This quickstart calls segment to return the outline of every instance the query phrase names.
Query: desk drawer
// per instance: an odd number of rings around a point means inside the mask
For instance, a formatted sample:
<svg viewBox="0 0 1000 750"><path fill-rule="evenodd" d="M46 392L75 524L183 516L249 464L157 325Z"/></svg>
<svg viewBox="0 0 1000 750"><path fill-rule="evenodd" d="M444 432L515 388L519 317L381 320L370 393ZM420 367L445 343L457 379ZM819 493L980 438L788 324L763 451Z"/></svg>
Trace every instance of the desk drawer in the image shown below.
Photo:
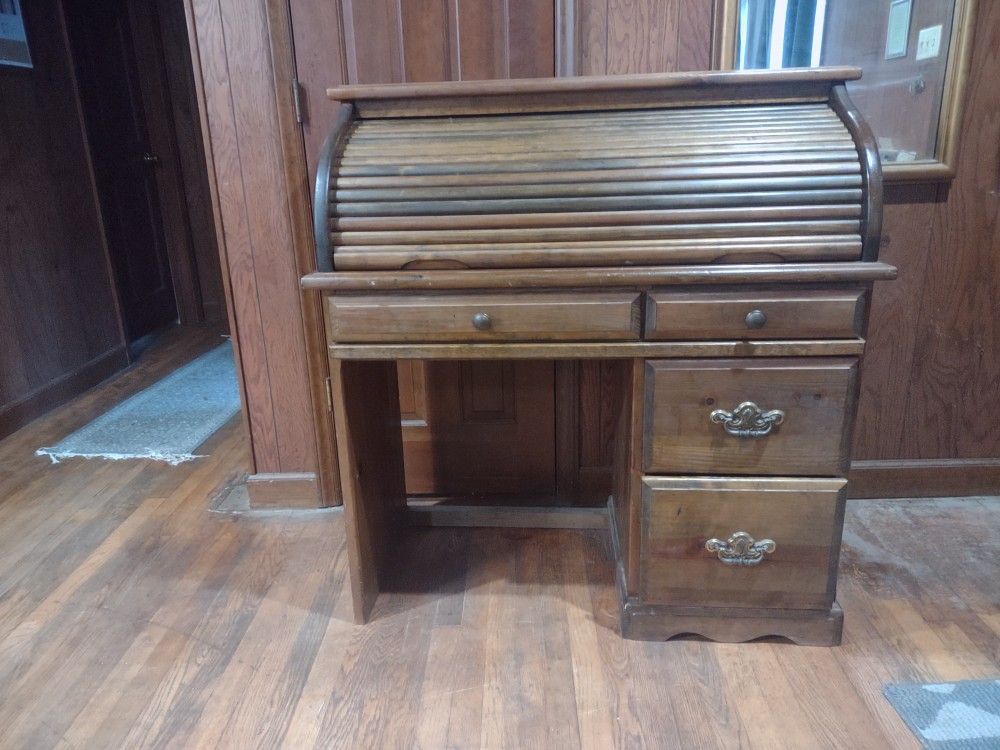
<svg viewBox="0 0 1000 750"><path fill-rule="evenodd" d="M704 293L666 292L650 294L646 314L646 338L660 340L721 340L855 338L861 335L865 307L864 303L865 291L860 289L766 292L714 292Z"/></svg>
<svg viewBox="0 0 1000 750"><path fill-rule="evenodd" d="M646 364L644 436L644 469L650 473L670 473L835 476L847 473L849 425L857 366L857 359L803 358L799 359L649 360Z"/></svg>
<svg viewBox="0 0 1000 750"><path fill-rule="evenodd" d="M640 584L644 603L700 606L829 609L834 600L837 563L846 479L646 477L643 483L642 543Z"/></svg>
<svg viewBox="0 0 1000 750"><path fill-rule="evenodd" d="M327 297L329 340L344 342L380 341L458 341L637 340L640 335L640 295L636 293L571 293L390 296Z"/></svg>

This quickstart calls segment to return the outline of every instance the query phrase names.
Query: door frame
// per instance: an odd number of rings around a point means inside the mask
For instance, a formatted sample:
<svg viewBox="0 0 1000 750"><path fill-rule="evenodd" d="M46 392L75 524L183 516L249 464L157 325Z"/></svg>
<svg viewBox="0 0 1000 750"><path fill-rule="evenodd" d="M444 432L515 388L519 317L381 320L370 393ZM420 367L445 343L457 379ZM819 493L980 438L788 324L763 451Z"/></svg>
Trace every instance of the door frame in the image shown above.
<svg viewBox="0 0 1000 750"><path fill-rule="evenodd" d="M205 320L190 224L185 198L177 137L174 127L158 11L154 1L146 0L143 4L128 2L128 22L136 55L141 103L151 151L158 158L154 176L171 282L179 322L183 325L198 324ZM66 7L67 0L58 0L60 12L66 31L66 41L75 83L79 88L81 77L78 51L74 43ZM115 280L114 288L121 331L126 332L120 288ZM81 105L80 114L88 151L92 148L88 122ZM105 221L101 191L95 182L95 192L102 226ZM145 18L138 17L136 9L148 12ZM131 345L137 342L129 342L130 360L134 358ZM88 161L93 161L92 153L88 153Z"/></svg>

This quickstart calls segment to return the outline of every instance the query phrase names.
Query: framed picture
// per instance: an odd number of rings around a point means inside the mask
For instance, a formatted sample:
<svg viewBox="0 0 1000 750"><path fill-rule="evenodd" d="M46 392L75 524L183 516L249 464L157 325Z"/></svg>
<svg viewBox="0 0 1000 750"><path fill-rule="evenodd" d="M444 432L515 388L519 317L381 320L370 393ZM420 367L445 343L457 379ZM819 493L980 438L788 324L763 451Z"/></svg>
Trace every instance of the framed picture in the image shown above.
<svg viewBox="0 0 1000 750"><path fill-rule="evenodd" d="M0 0L0 64L5 65L30 68L32 64L21 9L20 0Z"/></svg>
<svg viewBox="0 0 1000 750"><path fill-rule="evenodd" d="M849 95L870 124L877 138L887 181L947 180L953 177L964 91L970 60L976 0L941 0L932 3L909 0L714 0L713 66L719 69L783 68L846 65L862 68L862 79L848 83Z"/></svg>

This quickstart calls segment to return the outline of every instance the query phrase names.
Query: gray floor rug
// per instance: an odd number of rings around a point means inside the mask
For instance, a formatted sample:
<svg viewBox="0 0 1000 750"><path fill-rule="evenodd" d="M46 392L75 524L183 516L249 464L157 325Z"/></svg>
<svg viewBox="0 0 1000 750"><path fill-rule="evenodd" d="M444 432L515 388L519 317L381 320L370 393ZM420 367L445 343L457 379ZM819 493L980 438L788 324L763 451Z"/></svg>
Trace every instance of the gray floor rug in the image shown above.
<svg viewBox="0 0 1000 750"><path fill-rule="evenodd" d="M173 372L151 386L122 402L51 447L40 448L35 454L49 456L54 462L66 458L78 457L112 459L148 459L164 461L174 465L199 457L194 451L239 410L239 395L231 343L226 342Z"/></svg>
<svg viewBox="0 0 1000 750"><path fill-rule="evenodd" d="M1000 750L1000 680L987 680L929 684L896 684L887 686L884 694L925 747L935 750Z"/></svg>

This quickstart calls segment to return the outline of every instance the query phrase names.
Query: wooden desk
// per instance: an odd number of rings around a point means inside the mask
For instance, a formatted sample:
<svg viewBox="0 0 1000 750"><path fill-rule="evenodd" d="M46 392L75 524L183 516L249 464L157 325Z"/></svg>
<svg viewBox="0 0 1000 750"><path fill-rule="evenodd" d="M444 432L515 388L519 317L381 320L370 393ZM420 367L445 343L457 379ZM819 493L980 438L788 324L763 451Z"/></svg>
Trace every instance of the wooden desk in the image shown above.
<svg viewBox="0 0 1000 750"><path fill-rule="evenodd" d="M323 294L334 413L357 619L368 619L407 513L395 362L407 359L602 359L621 384L614 491L609 500L608 526L617 559L624 636L652 640L691 632L730 642L777 634L801 643L836 644L843 619L834 597L858 377L873 280L894 278L896 269L878 262L882 179L873 137L846 97L842 83L858 73L844 68L791 73L753 72L340 88L329 94L343 103L340 121L328 140L316 184L317 271L301 280L305 293Z"/></svg>

